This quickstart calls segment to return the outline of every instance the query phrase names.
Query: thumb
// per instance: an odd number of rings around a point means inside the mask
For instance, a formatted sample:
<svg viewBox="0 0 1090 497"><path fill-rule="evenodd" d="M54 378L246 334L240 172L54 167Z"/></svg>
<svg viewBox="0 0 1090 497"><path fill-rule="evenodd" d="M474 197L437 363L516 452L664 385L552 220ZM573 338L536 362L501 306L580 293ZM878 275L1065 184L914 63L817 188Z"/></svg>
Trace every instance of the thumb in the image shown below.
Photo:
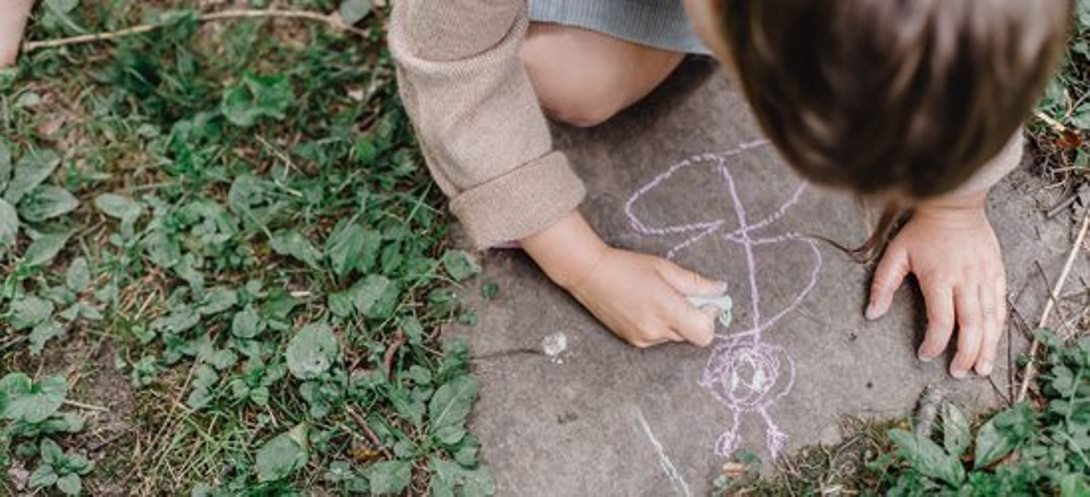
<svg viewBox="0 0 1090 497"><path fill-rule="evenodd" d="M670 317L671 328L680 336L697 346L705 347L711 344L714 338L716 319L720 312L716 307L709 306L702 309L698 309L690 304L683 298L670 299L675 310Z"/></svg>
<svg viewBox="0 0 1090 497"><path fill-rule="evenodd" d="M662 278L676 291L685 296L701 295L708 296L723 294L727 289L725 283L710 280L694 272L687 270L668 260L661 260L657 270Z"/></svg>
<svg viewBox="0 0 1090 497"><path fill-rule="evenodd" d="M868 320L878 319L886 313L891 305L894 294L910 271L910 266L907 252L899 247L891 246L884 255L875 272L870 291L869 304L866 310L865 315Z"/></svg>

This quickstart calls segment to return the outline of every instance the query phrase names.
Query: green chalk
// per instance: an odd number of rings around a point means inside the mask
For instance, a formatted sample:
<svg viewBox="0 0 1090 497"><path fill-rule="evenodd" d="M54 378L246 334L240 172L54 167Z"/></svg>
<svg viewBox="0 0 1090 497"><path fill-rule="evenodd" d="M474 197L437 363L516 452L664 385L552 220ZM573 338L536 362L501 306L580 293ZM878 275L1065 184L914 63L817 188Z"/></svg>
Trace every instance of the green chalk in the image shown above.
<svg viewBox="0 0 1090 497"><path fill-rule="evenodd" d="M711 306L719 309L721 312L718 319L719 323L725 328L729 328L733 319L733 301L729 295L724 294L717 296L689 296L688 300L690 304L699 309Z"/></svg>

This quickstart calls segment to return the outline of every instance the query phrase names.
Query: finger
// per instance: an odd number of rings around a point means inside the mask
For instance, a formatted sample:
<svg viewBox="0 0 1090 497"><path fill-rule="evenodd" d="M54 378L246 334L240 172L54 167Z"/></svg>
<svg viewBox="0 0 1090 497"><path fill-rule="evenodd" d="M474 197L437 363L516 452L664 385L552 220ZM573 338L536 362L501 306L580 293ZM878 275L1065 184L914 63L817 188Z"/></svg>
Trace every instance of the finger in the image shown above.
<svg viewBox="0 0 1090 497"><path fill-rule="evenodd" d="M717 309L710 307L698 309L690 305L683 298L671 299L672 311L670 315L671 329L678 335L697 346L705 347L711 344L714 338L714 332L715 320L719 313Z"/></svg>
<svg viewBox="0 0 1090 497"><path fill-rule="evenodd" d="M988 306L985 304L985 319L992 321L988 332L984 337L980 353L975 368L976 372L983 376L990 375L993 371L996 360L998 346L1005 329L1006 319L1006 299L1005 278L1001 277L988 288L982 288L982 304L987 300L992 308L990 313Z"/></svg>
<svg viewBox="0 0 1090 497"><path fill-rule="evenodd" d="M684 269L670 261L662 261L658 267L660 276L676 291L686 296L697 295L709 296L723 294L726 290L726 283L710 280L694 272Z"/></svg>
<svg viewBox="0 0 1090 497"><path fill-rule="evenodd" d="M875 272L871 288L869 302L865 315L868 320L877 319L886 313L891 305L894 294L910 271L910 266L907 252L897 246L891 246L880 262Z"/></svg>
<svg viewBox="0 0 1090 497"><path fill-rule="evenodd" d="M958 379L966 377L974 364L979 354L984 332L983 314L981 307L979 288L967 289L963 287L957 287L954 295L957 312L958 334L957 352L950 366L950 374Z"/></svg>
<svg viewBox="0 0 1090 497"><path fill-rule="evenodd" d="M715 330L720 318L723 314L723 310L717 307L713 306L707 306L698 310L707 317L711 322L712 334L714 339Z"/></svg>
<svg viewBox="0 0 1090 497"><path fill-rule="evenodd" d="M650 348L667 343L676 342L686 342L685 338L676 333L666 324L662 324L651 327L644 328L629 336L635 337L627 340L634 347L641 348Z"/></svg>
<svg viewBox="0 0 1090 497"><path fill-rule="evenodd" d="M921 289L925 300L927 316L927 328L924 340L918 351L919 359L926 362L934 359L945 349L952 335L955 315L953 293L952 288L945 284L932 281L921 281Z"/></svg>
<svg viewBox="0 0 1090 497"><path fill-rule="evenodd" d="M978 300L980 305L981 321L981 337L973 367L978 374L985 376L991 373L990 364L985 369L985 363L991 360L995 350L987 350L997 341L994 337L998 337L998 310L994 292L990 285L983 285L978 288Z"/></svg>

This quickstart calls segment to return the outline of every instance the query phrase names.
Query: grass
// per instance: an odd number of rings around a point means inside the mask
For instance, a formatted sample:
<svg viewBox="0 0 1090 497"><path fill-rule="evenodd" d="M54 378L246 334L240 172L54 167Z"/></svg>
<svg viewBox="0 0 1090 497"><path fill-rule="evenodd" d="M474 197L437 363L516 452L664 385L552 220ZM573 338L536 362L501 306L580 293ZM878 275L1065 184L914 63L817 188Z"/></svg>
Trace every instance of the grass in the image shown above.
<svg viewBox="0 0 1090 497"><path fill-rule="evenodd" d="M1084 144L1086 130L1090 130L1090 76L1090 1L1078 0L1071 42L1063 67L1050 83L1038 107L1035 119L1030 121L1029 134L1036 146L1042 174L1072 190L1084 183L1090 167L1090 152Z"/></svg>
<svg viewBox="0 0 1090 497"><path fill-rule="evenodd" d="M320 491L337 494L490 495L493 487L488 471L477 462L477 442L463 424L477 393L464 344L440 342L439 327L453 318L472 319L453 292L477 271L471 255L447 247L450 219L429 179L396 93L393 68L383 42L384 9L374 8L356 26L366 37L305 20L239 20L199 23L191 2L110 0L100 2L44 1L37 7L27 37L37 40L114 30L146 22L163 22L163 29L111 41L34 51L0 77L0 214L0 463L11 470L0 485L8 494L39 487L47 493L103 495L276 495ZM334 12L341 6L326 0L245 2L236 6ZM357 17L368 4L350 1L343 12Z"/></svg>

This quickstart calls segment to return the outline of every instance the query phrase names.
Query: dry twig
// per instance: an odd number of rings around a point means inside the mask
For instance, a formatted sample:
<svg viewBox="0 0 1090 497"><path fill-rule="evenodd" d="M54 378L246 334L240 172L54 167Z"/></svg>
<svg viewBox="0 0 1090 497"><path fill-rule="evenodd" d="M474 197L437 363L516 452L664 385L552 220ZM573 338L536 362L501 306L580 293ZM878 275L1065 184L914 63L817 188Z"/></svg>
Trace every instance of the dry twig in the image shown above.
<svg viewBox="0 0 1090 497"><path fill-rule="evenodd" d="M1038 329L1045 327L1056 304L1056 296L1060 294L1069 275L1077 255L1080 251L1090 225L1090 208L1083 215L1081 227L1062 270L1059 278L1052 289L1038 325ZM1027 394L1030 382L1035 372L1035 357L1040 346L1040 340L1034 337L1028 354L1029 358L1023 372L1021 385L1016 399L1016 403L1024 400Z"/></svg>
<svg viewBox="0 0 1090 497"><path fill-rule="evenodd" d="M1055 119L1042 112L1038 110L1033 113L1035 117L1048 125L1052 128L1057 132L1062 133L1067 131L1067 127Z"/></svg>
<svg viewBox="0 0 1090 497"><path fill-rule="evenodd" d="M352 408L349 408L345 410L349 415L365 433L370 441L374 446L375 450L379 450L381 452L388 458L392 459L393 457L392 453L384 446L382 442L370 427L364 417Z"/></svg>
<svg viewBox="0 0 1090 497"><path fill-rule="evenodd" d="M239 19L274 18L304 20L324 23L335 29L352 33L359 36L368 36L367 31L345 24L338 15L327 15L314 12L297 10L261 9L245 9L200 14L197 19L201 23L208 22ZM27 53L37 50L73 45L115 40L129 36L153 31L162 28L164 23L138 25L116 31L90 34L50 40L32 41L24 44L22 50Z"/></svg>
<svg viewBox="0 0 1090 497"><path fill-rule="evenodd" d="M405 342L405 335L402 329L398 329L391 344L389 346L384 355L384 365L388 379L392 380L394 373L394 363L396 359L396 353Z"/></svg>

